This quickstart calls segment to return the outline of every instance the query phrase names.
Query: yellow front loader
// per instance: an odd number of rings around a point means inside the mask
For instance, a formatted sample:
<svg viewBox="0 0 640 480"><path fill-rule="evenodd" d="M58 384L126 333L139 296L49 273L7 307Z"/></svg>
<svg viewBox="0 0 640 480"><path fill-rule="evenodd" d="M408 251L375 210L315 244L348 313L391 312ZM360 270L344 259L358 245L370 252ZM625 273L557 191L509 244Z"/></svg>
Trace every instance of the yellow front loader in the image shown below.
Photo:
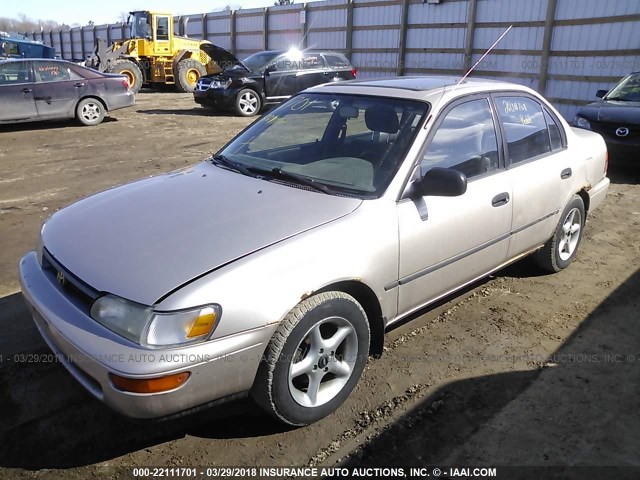
<svg viewBox="0 0 640 480"><path fill-rule="evenodd" d="M102 72L119 73L127 76L132 90L137 93L143 85L166 84L175 85L178 90L184 92L193 92L199 76L220 71L220 67L199 47L203 44L209 44L211 42L174 35L174 23L172 14L146 11L130 12L128 23L130 30L130 39L107 45L102 39L98 39L96 48L93 54L87 61L87 65Z"/></svg>

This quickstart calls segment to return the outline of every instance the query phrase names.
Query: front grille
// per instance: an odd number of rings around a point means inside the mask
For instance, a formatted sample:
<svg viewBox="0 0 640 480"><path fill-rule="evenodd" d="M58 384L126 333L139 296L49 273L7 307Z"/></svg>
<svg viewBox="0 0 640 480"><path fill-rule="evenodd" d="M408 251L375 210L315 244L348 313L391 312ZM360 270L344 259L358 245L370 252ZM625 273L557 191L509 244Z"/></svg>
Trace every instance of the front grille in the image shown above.
<svg viewBox="0 0 640 480"><path fill-rule="evenodd" d="M604 136L618 139L619 140L635 140L640 139L640 127L631 125L622 125L619 123L606 122L594 121L590 121L592 130ZM630 132L625 136L620 136L616 134L616 131L621 128L627 128Z"/></svg>
<svg viewBox="0 0 640 480"><path fill-rule="evenodd" d="M88 312L92 304L99 296L99 292L78 278L53 257L45 247L43 251L42 268L48 276L50 281L58 286L61 291L79 307L82 307L85 312Z"/></svg>

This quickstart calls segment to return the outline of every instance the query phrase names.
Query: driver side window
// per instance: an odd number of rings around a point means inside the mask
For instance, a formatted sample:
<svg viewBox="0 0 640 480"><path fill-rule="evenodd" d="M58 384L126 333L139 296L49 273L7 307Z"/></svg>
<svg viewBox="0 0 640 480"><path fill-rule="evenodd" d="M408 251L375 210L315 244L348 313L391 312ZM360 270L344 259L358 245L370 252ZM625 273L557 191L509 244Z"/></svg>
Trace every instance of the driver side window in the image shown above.
<svg viewBox="0 0 640 480"><path fill-rule="evenodd" d="M497 137L494 123L489 104L488 99L478 99L466 102L454 107L445 115L429 145L421 163L421 176L434 167L452 168L465 174L469 179L499 169Z"/></svg>

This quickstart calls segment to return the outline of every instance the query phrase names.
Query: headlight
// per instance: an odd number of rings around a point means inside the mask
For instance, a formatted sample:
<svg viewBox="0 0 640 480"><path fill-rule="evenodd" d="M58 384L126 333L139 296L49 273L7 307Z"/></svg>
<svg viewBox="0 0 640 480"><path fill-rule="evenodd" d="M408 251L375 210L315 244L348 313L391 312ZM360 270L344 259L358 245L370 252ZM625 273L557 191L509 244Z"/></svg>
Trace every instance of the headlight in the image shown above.
<svg viewBox="0 0 640 480"><path fill-rule="evenodd" d="M168 312L154 311L152 307L140 304L112 295L106 295L97 299L91 307L90 314L93 319L107 328L120 335L139 344L149 346L164 346L198 342L209 338L219 320L221 313L221 306L213 304L182 311Z"/></svg>
<svg viewBox="0 0 640 480"><path fill-rule="evenodd" d="M585 118L580 116L576 116L574 120L574 125L581 128L586 129L591 129L591 127L589 121Z"/></svg>
<svg viewBox="0 0 640 480"><path fill-rule="evenodd" d="M231 83L231 82L230 78L226 80L212 80L208 87L211 89L224 89L228 87Z"/></svg>

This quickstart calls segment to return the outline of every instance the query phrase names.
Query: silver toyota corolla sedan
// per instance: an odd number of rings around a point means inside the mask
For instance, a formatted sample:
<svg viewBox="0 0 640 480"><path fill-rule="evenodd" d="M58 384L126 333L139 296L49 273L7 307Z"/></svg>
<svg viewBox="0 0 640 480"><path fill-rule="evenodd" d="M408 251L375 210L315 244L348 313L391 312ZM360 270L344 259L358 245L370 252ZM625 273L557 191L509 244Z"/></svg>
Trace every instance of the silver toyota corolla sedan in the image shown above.
<svg viewBox="0 0 640 480"><path fill-rule="evenodd" d="M26 255L19 264L22 288L40 333L68 370L91 394L125 415L141 418L167 416L249 393L264 410L290 425L306 425L331 413L347 398L359 379L368 357L381 354L385 329L406 316L530 253L544 270L558 271L568 266L576 255L587 217L604 199L608 188L606 145L598 134L570 127L550 104L527 87L502 82L438 77L410 77L341 83L308 89L253 123L217 153L196 166L108 190L78 202L52 215L43 226L37 250Z"/></svg>

